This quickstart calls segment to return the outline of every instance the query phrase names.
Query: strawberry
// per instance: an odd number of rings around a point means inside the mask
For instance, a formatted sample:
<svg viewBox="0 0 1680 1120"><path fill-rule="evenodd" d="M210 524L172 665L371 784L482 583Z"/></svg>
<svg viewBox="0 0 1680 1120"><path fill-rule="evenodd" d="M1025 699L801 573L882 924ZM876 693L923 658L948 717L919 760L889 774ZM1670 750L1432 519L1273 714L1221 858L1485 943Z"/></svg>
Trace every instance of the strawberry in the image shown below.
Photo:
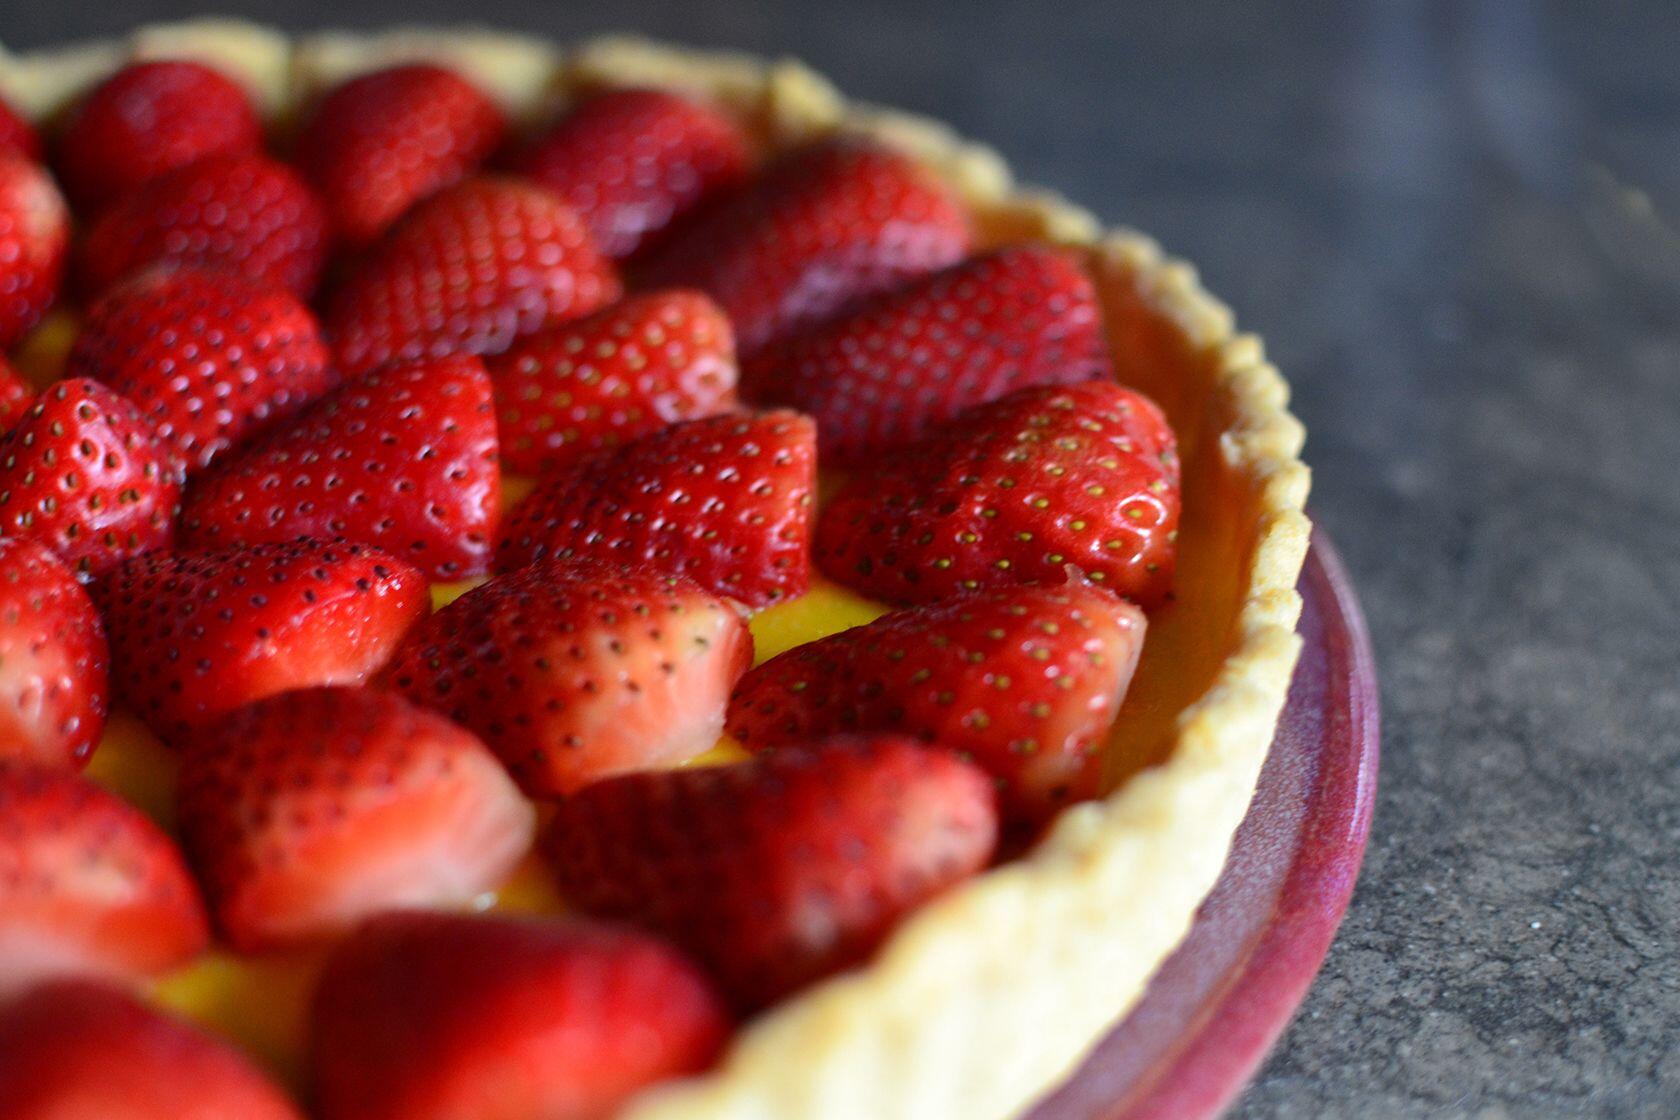
<svg viewBox="0 0 1680 1120"><path fill-rule="evenodd" d="M543 467L572 462L588 454L652 432L676 421L718 414L734 408L736 371L732 328L722 310L701 293L678 290L643 294L623 300L593 314L518 341L510 350L486 361L495 385L503 460L509 470L532 474Z"/></svg>
<svg viewBox="0 0 1680 1120"><path fill-rule="evenodd" d="M328 230L325 209L294 170L261 154L229 154L206 157L163 174L130 193L105 210L85 235L79 258L82 282L94 295L149 266L160 264L218 268L279 286L306 298L314 291L328 256Z"/></svg>
<svg viewBox="0 0 1680 1120"><path fill-rule="evenodd" d="M12 365L0 355L0 435L8 430L23 417L35 395L33 387L17 373Z"/></svg>
<svg viewBox="0 0 1680 1120"><path fill-rule="evenodd" d="M496 566L504 572L552 558L582 557L636 564L686 576L709 591L757 607L802 594L809 585L809 542L816 481L816 430L809 418L789 411L754 416L727 415L682 422L552 473L510 513L497 548Z"/></svg>
<svg viewBox="0 0 1680 1120"><path fill-rule="evenodd" d="M456 580L486 571L500 509L496 427L489 379L478 357L461 356L375 370L356 379L222 461L194 482L181 518L185 539L195 547L286 540L302 535L361 541L404 557L432 579Z"/></svg>
<svg viewBox="0 0 1680 1120"><path fill-rule="evenodd" d="M380 676L381 683L443 712L487 741L529 794L539 796L566 793L607 774L683 761L714 747L730 691L751 661L752 636L736 608L680 578L586 562L551 562L495 578L459 598L417 626Z"/></svg>
<svg viewBox="0 0 1680 1120"><path fill-rule="evenodd" d="M310 311L286 290L263 282L215 271L159 269L117 287L94 306L68 357L67 374L97 379L139 404L180 464L188 471L199 470L270 422L299 409L335 383L328 350Z"/></svg>
<svg viewBox="0 0 1680 1120"><path fill-rule="evenodd" d="M503 352L519 337L596 310L618 298L621 288L610 263L597 252L579 218L547 191L516 180L480 176L447 188L413 208L351 271L330 304L327 320L344 369L353 374L387 362L462 353L491 354Z"/></svg>
<svg viewBox="0 0 1680 1120"><path fill-rule="evenodd" d="M199 893L173 842L138 810L106 790L63 768L0 759L0 992L18 990L45 977L73 973L137 976L153 974L184 964L205 948L209 934Z"/></svg>
<svg viewBox="0 0 1680 1120"><path fill-rule="evenodd" d="M23 117L4 99L0 97L0 150L13 152L28 160L38 162L42 155L42 146L40 138L33 125Z"/></svg>
<svg viewBox="0 0 1680 1120"><path fill-rule="evenodd" d="M285 692L240 708L195 732L182 758L177 809L185 845L203 881L220 930L240 950L252 951L319 940L384 909L461 905L500 885L531 846L535 813L483 743L464 729L391 693L331 686Z"/></svg>
<svg viewBox="0 0 1680 1120"><path fill-rule="evenodd" d="M727 1015L703 975L673 950L645 934L600 924L563 920L409 913L388 915L365 924L335 951L322 978L313 1007L313 1058L321 1120L438 1120L542 1117L546 1120L602 1120L648 1084L704 1070L719 1052L730 1030Z"/></svg>
<svg viewBox="0 0 1680 1120"><path fill-rule="evenodd" d="M13 151L0 150L0 350L16 344L34 327L57 297L64 273L70 233L68 208L49 176L40 167Z"/></svg>
<svg viewBox="0 0 1680 1120"><path fill-rule="evenodd" d="M884 735L791 748L736 765L623 776L600 782L561 802L543 842L568 901L588 913L638 922L669 937L705 964L740 1008L754 1010L814 980L864 960L906 914L986 865L996 844L997 822L991 783L983 771L947 752L927 749L903 737Z"/></svg>
<svg viewBox="0 0 1680 1120"><path fill-rule="evenodd" d="M825 575L866 595L897 603L926 601L984 586L1063 581L1067 566L1146 608L1160 604L1170 593L1180 505L1179 468L1174 435L1154 402L1113 382L1088 382L1074 386L1028 388L962 413L917 441L856 471L821 511L814 556Z"/></svg>
<svg viewBox="0 0 1680 1120"><path fill-rule="evenodd" d="M91 586L105 622L113 656L113 681L118 693L164 739L180 743L188 729L263 697L297 687L360 682L385 662L408 628L427 611L429 599L424 577L406 563L375 548L300 538L296 541L206 550L154 552L123 563Z"/></svg>
<svg viewBox="0 0 1680 1120"><path fill-rule="evenodd" d="M499 145L507 126L502 112L483 92L454 72L434 65L412 64L381 70L351 79L330 92L314 110L298 138L295 154L297 165L320 190L339 236L350 245L365 245L380 234L414 203L470 173Z"/></svg>
<svg viewBox="0 0 1680 1120"><path fill-rule="evenodd" d="M732 318L742 354L749 357L777 338L803 330L857 300L892 288L960 260L969 251L970 233L964 209L950 189L912 158L857 138L823 141L783 157L746 188L721 201L663 245L648 266L645 278L650 285L699 287L718 300Z"/></svg>
<svg viewBox="0 0 1680 1120"><path fill-rule="evenodd" d="M708 197L745 179L749 164L748 142L740 126L720 110L670 92L651 89L621 89L597 93L578 104L519 155L514 169L553 191L582 217L602 253L615 258L629 257Z"/></svg>
<svg viewBox="0 0 1680 1120"><path fill-rule="evenodd" d="M118 197L165 172L212 154L257 152L263 147L262 125L248 96L238 84L212 68L186 60L133 63L117 71L83 98L66 123L57 145L56 165L68 193L80 209L90 214Z"/></svg>
<svg viewBox="0 0 1680 1120"><path fill-rule="evenodd" d="M1020 246L962 263L874 300L861 309L763 351L743 373L744 389L753 397L793 406L813 414L820 427L825 463L864 463L892 445L904 443L966 408L1030 385L1073 383L1112 376L1093 284L1070 253L1042 246Z"/></svg>
<svg viewBox="0 0 1680 1120"><path fill-rule="evenodd" d="M180 481L166 449L134 403L93 380L79 378L55 383L36 398L16 425L0 441L0 535L32 539L50 546L86 580L124 559L170 543L180 499Z"/></svg>
<svg viewBox="0 0 1680 1120"><path fill-rule="evenodd" d="M148 1006L118 987L84 980L64 980L38 987L0 1011L0 1114L11 1120L302 1120L302 1113L234 1047Z"/></svg>
<svg viewBox="0 0 1680 1120"><path fill-rule="evenodd" d="M92 601L69 568L45 545L32 541L0 538L0 757L22 758L44 765L84 767L100 738L106 721L109 651L102 624Z"/></svg>

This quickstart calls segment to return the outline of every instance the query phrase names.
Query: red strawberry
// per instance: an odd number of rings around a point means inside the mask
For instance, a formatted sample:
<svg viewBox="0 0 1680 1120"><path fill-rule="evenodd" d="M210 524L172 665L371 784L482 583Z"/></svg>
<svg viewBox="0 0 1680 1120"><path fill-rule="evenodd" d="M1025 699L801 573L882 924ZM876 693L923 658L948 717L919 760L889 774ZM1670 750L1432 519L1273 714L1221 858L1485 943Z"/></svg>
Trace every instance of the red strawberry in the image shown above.
<svg viewBox="0 0 1680 1120"><path fill-rule="evenodd" d="M586 557L683 574L707 590L757 607L802 594L809 585L809 542L816 481L816 430L809 418L788 411L755 416L719 416L680 423L552 473L510 513L495 555L498 570L508 571L549 558Z"/></svg>
<svg viewBox="0 0 1680 1120"><path fill-rule="evenodd" d="M208 932L199 893L173 842L139 810L73 772L13 760L0 760L0 991L16 991L43 978L74 972L132 976L154 974L185 963L205 948Z"/></svg>
<svg viewBox="0 0 1680 1120"><path fill-rule="evenodd" d="M486 571L500 511L497 436L489 379L478 357L461 356L375 370L343 386L296 417L226 458L194 482L181 518L185 537L194 547L287 540L303 535L354 540L381 547L408 560L429 578L455 580Z"/></svg>
<svg viewBox="0 0 1680 1120"><path fill-rule="evenodd" d="M231 274L199 270L156 270L118 287L94 306L70 353L66 372L102 381L139 404L178 460L189 471L200 469L266 425L302 407L335 383L329 353L310 310L284 289Z"/></svg>
<svg viewBox="0 0 1680 1120"><path fill-rule="evenodd" d="M742 374L750 395L813 413L820 427L825 463L866 462L884 449L913 439L929 427L969 407L1035 384L1066 384L1112 376L1094 287L1071 254L1044 246L1022 246L1003 250L953 267L870 302L865 307L763 351Z"/></svg>
<svg viewBox="0 0 1680 1120"><path fill-rule="evenodd" d="M516 342L512 349L486 362L495 385L504 465L511 471L531 473L655 431L676 421L717 414L734 408L736 372L732 329L726 316L710 299L695 291L666 291L631 297L586 317Z"/></svg>
<svg viewBox="0 0 1680 1120"><path fill-rule="evenodd" d="M56 164L66 189L79 208L91 213L121 195L163 173L212 154L256 152L263 142L261 123L245 91L232 80L208 66L186 61L137 62L121 69L90 92L73 111L59 139Z"/></svg>
<svg viewBox="0 0 1680 1120"><path fill-rule="evenodd" d="M106 720L109 651L102 624L91 599L67 566L39 542L0 538L0 756L30 760L42 765L83 767L100 739Z"/></svg>
<svg viewBox="0 0 1680 1120"><path fill-rule="evenodd" d="M814 556L825 575L866 595L894 602L921 602L984 586L1063 581L1068 564L1114 592L1149 608L1166 599L1171 587L1180 503L1175 437L1157 406L1142 395L1111 382L1089 382L1075 386L1028 388L963 413L920 439L854 473L821 512Z"/></svg>
<svg viewBox="0 0 1680 1120"><path fill-rule="evenodd" d="M14 152L0 150L0 350L16 343L31 330L55 300L62 281L70 234L68 209L50 177L40 167Z"/></svg>
<svg viewBox="0 0 1680 1120"><path fill-rule="evenodd" d="M731 316L742 355L751 355L778 338L804 329L857 300L892 288L961 259L969 251L970 233L962 204L935 175L906 156L863 140L844 139L822 142L783 157L751 185L710 210L665 244L649 265L646 280L655 286L696 286L715 297Z"/></svg>
<svg viewBox="0 0 1680 1120"><path fill-rule="evenodd" d="M597 783L560 803L544 843L568 900L588 913L636 921L667 936L707 965L733 999L746 1010L762 1006L814 980L864 960L908 912L985 866L996 844L997 824L990 781L982 771L948 752L927 749L899 736L877 736L790 749L732 766L628 775Z"/></svg>
<svg viewBox="0 0 1680 1120"><path fill-rule="evenodd" d="M699 1072L709 1065L727 1039L729 1020L705 978L674 951L651 937L629 930L585 922L428 914L393 914L365 924L336 951L324 973L313 1008L314 1075L322 1120L431 1120L541 1118L548 1120L602 1120L639 1090L661 1080Z"/></svg>
<svg viewBox="0 0 1680 1120"><path fill-rule="evenodd" d="M32 386L21 378L3 356L0 356L0 435L8 430L23 417L35 395Z"/></svg>
<svg viewBox="0 0 1680 1120"><path fill-rule="evenodd" d="M135 404L95 381L80 378L56 383L37 396L20 421L0 441L0 534L36 540L52 548L85 579L126 558L169 544L180 500L179 473Z"/></svg>
<svg viewBox="0 0 1680 1120"><path fill-rule="evenodd" d="M434 65L411 64L366 74L339 85L321 101L301 131L295 153L297 164L322 193L339 236L354 246L373 240L414 203L470 173L499 145L507 124L496 104L463 77Z"/></svg>
<svg viewBox="0 0 1680 1120"><path fill-rule="evenodd" d="M130 193L104 211L87 232L79 258L83 283L95 294L149 266L159 264L226 269L256 281L267 281L307 298L317 285L329 251L326 211L305 182L290 168L260 154L214 155L168 172Z"/></svg>
<svg viewBox="0 0 1680 1120"><path fill-rule="evenodd" d="M407 564L377 549L301 538L295 541L211 550L154 552L123 563L91 587L106 625L113 656L113 680L119 695L165 739L181 742L186 731L235 708L285 690L316 685L359 683L385 662L408 628L429 609L424 577Z"/></svg>
<svg viewBox="0 0 1680 1120"><path fill-rule="evenodd" d="M680 578L583 562L552 562L497 577L459 598L417 626L380 676L382 683L443 712L486 739L528 793L538 796L567 793L604 775L682 761L714 747L731 688L751 662L752 639L734 607Z"/></svg>
<svg viewBox="0 0 1680 1120"><path fill-rule="evenodd" d="M239 709L194 733L181 762L178 808L184 842L204 883L219 926L234 946L249 951L314 941L346 929L369 915L396 908L464 905L502 882L531 846L535 813L488 749L472 734L392 693L341 687L287 691Z"/></svg>
<svg viewBox="0 0 1680 1120"><path fill-rule="evenodd" d="M516 338L588 313L618 298L621 287L610 263L597 252L579 218L547 191L509 178L479 177L449 187L416 206L366 255L336 292L327 319L343 367L353 374L387 362L462 353L493 354L507 349Z"/></svg>
<svg viewBox="0 0 1680 1120"><path fill-rule="evenodd" d="M519 156L515 169L555 192L582 217L602 252L614 258L628 257L717 190L734 185L746 177L749 161L748 143L742 129L723 112L665 90L623 89L599 93L581 102Z"/></svg>
<svg viewBox="0 0 1680 1120"><path fill-rule="evenodd" d="M29 160L38 162L43 154L40 138L34 127L3 99L0 99L0 150L9 150Z"/></svg>
<svg viewBox="0 0 1680 1120"><path fill-rule="evenodd" d="M120 988L83 980L66 980L36 988L0 1011L0 1115L16 1120L303 1120L297 1108L235 1048L148 1006Z"/></svg>

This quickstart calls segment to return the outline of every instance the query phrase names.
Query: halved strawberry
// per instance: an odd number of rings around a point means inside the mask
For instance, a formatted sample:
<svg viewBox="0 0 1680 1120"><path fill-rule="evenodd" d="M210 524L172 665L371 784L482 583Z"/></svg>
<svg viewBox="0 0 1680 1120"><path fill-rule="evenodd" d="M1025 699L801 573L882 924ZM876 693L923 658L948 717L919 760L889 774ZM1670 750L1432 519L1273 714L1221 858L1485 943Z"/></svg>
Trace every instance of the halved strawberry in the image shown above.
<svg viewBox="0 0 1680 1120"><path fill-rule="evenodd" d="M151 265L218 268L283 287L305 298L314 291L326 262L329 242L326 212L308 185L289 167L258 153L213 155L162 174L110 205L87 231L79 256L81 280L94 295Z"/></svg>
<svg viewBox="0 0 1680 1120"><path fill-rule="evenodd" d="M388 362L463 353L494 354L507 349L517 338L595 310L617 299L622 288L610 263L596 250L578 216L550 193L529 183L496 177L477 177L446 188L412 209L352 270L331 301L327 322L344 370L353 374Z"/></svg>
<svg viewBox="0 0 1680 1120"><path fill-rule="evenodd" d="M283 288L218 271L158 269L115 288L94 306L67 359L66 374L101 381L138 404L185 471L196 471L270 423L304 406L337 382L328 351L311 311Z"/></svg>
<svg viewBox="0 0 1680 1120"><path fill-rule="evenodd" d="M555 192L582 217L602 252L617 259L630 256L713 193L742 181L749 168L749 146L741 127L721 111L672 92L652 89L622 89L596 93L576 105L517 158L515 169Z"/></svg>
<svg viewBox="0 0 1680 1120"><path fill-rule="evenodd" d="M505 572L550 558L591 558L684 575L709 591L758 607L804 593L809 583L809 543L816 485L816 429L808 417L782 410L757 416L724 415L679 423L551 473L508 516L496 553L496 566Z"/></svg>
<svg viewBox="0 0 1680 1120"><path fill-rule="evenodd" d="M754 398L788 405L813 414L820 427L825 464L860 463L969 407L1031 385L1074 383L1112 376L1094 287L1071 253L1036 244L1005 249L949 268L870 302L866 306L761 352L743 371L743 390Z"/></svg>
<svg viewBox="0 0 1680 1120"><path fill-rule="evenodd" d="M442 1120L446 1118L602 1120L648 1084L704 1070L719 1052L730 1030L727 1015L701 972L653 937L626 929L581 921L397 913L369 922L337 948L321 980L313 1008L312 1046L316 1088L323 1120Z"/></svg>
<svg viewBox="0 0 1680 1120"><path fill-rule="evenodd" d="M384 909L462 906L501 884L531 845L535 814L490 751L470 732L389 692L340 687L303 689L277 694L232 712L195 732L182 758L177 810L185 846L203 882L219 927L234 946L247 951L318 941Z"/></svg>
<svg viewBox="0 0 1680 1120"><path fill-rule="evenodd" d="M577 460L590 453L652 432L674 422L727 412L735 405L736 367L732 328L722 310L702 293L678 290L635 295L593 314L518 341L510 350L486 361L495 385L503 462L509 470L527 473Z"/></svg>
<svg viewBox="0 0 1680 1120"><path fill-rule="evenodd" d="M261 123L244 89L216 69L191 61L136 62L121 68L87 94L73 110L58 140L55 164L66 189L80 210L92 213L114 199L165 172L212 154L257 152L263 143Z"/></svg>
<svg viewBox="0 0 1680 1120"><path fill-rule="evenodd" d="M597 783L560 803L544 843L568 901L586 912L638 922L669 937L707 966L737 1005L749 1011L868 956L906 914L986 865L996 844L997 822L990 779L981 770L946 751L925 748L904 737L874 736L788 749L737 765L628 775Z"/></svg>
<svg viewBox="0 0 1680 1120"><path fill-rule="evenodd" d="M304 539L218 549L152 552L116 567L91 587L106 625L113 656L113 679L117 692L161 737L179 744L189 729L238 707L281 691L315 685L359 683L385 663L409 627L426 612L430 601L423 576L406 563L374 547Z"/></svg>
<svg viewBox="0 0 1680 1120"><path fill-rule="evenodd" d="M29 160L38 162L42 155L42 147L40 138L34 127L4 99L0 97L0 150L13 152Z"/></svg>
<svg viewBox="0 0 1680 1120"><path fill-rule="evenodd" d="M21 377L4 357L0 354L0 435L8 430L21 419L35 395L33 387Z"/></svg>
<svg viewBox="0 0 1680 1120"><path fill-rule="evenodd" d="M33 328L57 297L63 277L70 235L69 212L52 179L36 164L13 151L0 151L0 349L12 346Z"/></svg>
<svg viewBox="0 0 1680 1120"><path fill-rule="evenodd" d="M0 992L15 991L44 978L74 973L138 976L158 973L188 961L205 947L208 935L202 901L174 843L135 807L61 766L44 766L0 758Z"/></svg>
<svg viewBox="0 0 1680 1120"><path fill-rule="evenodd" d="M758 752L845 732L897 732L964 753L998 779L1007 816L1028 821L1043 821L1068 802L1096 795L1099 777L1096 754L1115 719L1141 652L1146 625L1142 611L1100 588L1071 581L1060 587L1011 587L968 593L886 615L875 621L792 649L744 675L731 701L727 728L747 748Z"/></svg>
<svg viewBox="0 0 1680 1120"><path fill-rule="evenodd" d="M930 171L907 156L861 139L827 140L784 156L743 190L722 201L664 244L650 262L644 279L653 286L698 287L717 299L733 320L742 354L749 356L780 337L805 329L856 300L890 289L962 259L971 244L968 220L960 200Z"/></svg>
<svg viewBox="0 0 1680 1120"><path fill-rule="evenodd" d="M11 1120L300 1120L302 1113L237 1049L145 1004L119 987L85 980L64 980L37 987L0 1011L0 1114Z"/></svg>
<svg viewBox="0 0 1680 1120"><path fill-rule="evenodd" d="M1159 408L1144 396L1111 382L1088 382L1075 386L1029 388L966 411L912 443L855 472L821 512L814 557L827 576L864 594L892 602L922 602L981 587L1028 583L1061 583L1070 564L1091 580L1147 608L1161 603L1171 591L1180 503L1180 471L1174 436Z"/></svg>
<svg viewBox="0 0 1680 1120"><path fill-rule="evenodd" d="M443 712L486 739L528 793L538 796L567 793L604 775L682 761L713 748L731 688L751 662L752 638L737 609L684 579L588 562L551 562L497 577L465 594L417 626L380 676L380 682Z"/></svg>
<svg viewBox="0 0 1680 1120"><path fill-rule="evenodd" d="M101 736L106 721L109 651L102 624L91 599L67 566L46 545L33 541L0 538L0 756L78 769L86 764Z"/></svg>
<svg viewBox="0 0 1680 1120"><path fill-rule="evenodd" d="M321 192L340 238L354 246L369 243L416 202L470 173L499 145L506 128L504 116L493 101L461 75L433 64L407 64L364 74L339 85L324 97L302 128L295 151L296 163Z"/></svg>
<svg viewBox="0 0 1680 1120"><path fill-rule="evenodd" d="M461 356L375 370L348 383L294 418L220 461L192 485L180 522L186 542L196 547L287 540L302 535L353 540L376 545L409 561L431 579L456 580L486 571L500 511L497 434L489 379L478 357Z"/></svg>
<svg viewBox="0 0 1680 1120"><path fill-rule="evenodd" d="M85 580L126 558L169 544L180 500L179 474L166 449L135 404L95 381L79 378L55 383L39 395L12 430L0 439L0 534L39 541L51 547Z"/></svg>

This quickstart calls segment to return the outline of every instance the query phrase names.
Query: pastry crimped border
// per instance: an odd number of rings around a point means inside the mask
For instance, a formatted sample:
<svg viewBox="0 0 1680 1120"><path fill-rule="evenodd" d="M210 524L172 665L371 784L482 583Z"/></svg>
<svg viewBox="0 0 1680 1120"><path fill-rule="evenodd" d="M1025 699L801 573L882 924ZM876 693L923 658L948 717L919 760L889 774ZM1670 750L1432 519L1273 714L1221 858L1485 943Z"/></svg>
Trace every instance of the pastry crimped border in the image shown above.
<svg viewBox="0 0 1680 1120"><path fill-rule="evenodd" d="M296 39L238 21L210 20L142 29L125 40L14 57L0 51L0 92L36 119L50 115L126 59L137 55L199 57L242 77L270 116L284 118L327 85L362 70L402 60L436 58L469 72L516 114L533 114L580 86L650 84L689 88L735 109L773 147L841 127L869 132L912 153L952 181L983 220L1011 236L1048 240L1084 248L1104 299L1142 307L1205 367L1225 471L1242 482L1254 538L1230 651L1208 690L1180 714L1166 761L1132 777L1106 799L1069 808L1030 854L989 872L922 908L894 935L871 965L819 985L746 1026L714 1073L653 1088L626 1109L630 1120L986 1120L1014 1115L1068 1073L1107 1026L1134 1003L1154 969L1175 947L1220 871L1269 746L1299 648L1297 580L1308 545L1303 429L1288 410L1288 387L1253 336L1236 334L1230 312L1200 287L1195 272L1134 231L1103 232L1092 215L1051 195L1015 187L1004 160L939 123L893 110L848 104L825 80L796 62L768 62L746 55L691 51L625 38L598 39L566 55L541 39L468 29L319 34Z"/></svg>

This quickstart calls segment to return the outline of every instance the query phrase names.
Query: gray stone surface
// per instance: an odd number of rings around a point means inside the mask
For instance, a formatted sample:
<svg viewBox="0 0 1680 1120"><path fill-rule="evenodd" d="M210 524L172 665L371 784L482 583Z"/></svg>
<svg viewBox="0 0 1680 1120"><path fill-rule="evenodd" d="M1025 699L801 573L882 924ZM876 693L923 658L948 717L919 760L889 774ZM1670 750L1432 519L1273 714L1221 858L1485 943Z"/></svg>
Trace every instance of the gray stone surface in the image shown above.
<svg viewBox="0 0 1680 1120"><path fill-rule="evenodd" d="M1360 585L1381 661L1386 730L1381 792L1366 870L1340 937L1300 1017L1236 1110L1239 1116L1680 1115L1680 587L1680 66L1680 5L1669 2L1206 4L828 4L799 8L714 1L551 7L532 1L229 0L216 6L300 26L479 17L562 37L615 27L807 58L859 96L932 112L1003 148L1025 178L1051 185L1193 258L1294 381L1316 471L1315 513L1340 545ZM0 33L13 47L91 35L193 8L128 0L72 7L5 1Z"/></svg>

